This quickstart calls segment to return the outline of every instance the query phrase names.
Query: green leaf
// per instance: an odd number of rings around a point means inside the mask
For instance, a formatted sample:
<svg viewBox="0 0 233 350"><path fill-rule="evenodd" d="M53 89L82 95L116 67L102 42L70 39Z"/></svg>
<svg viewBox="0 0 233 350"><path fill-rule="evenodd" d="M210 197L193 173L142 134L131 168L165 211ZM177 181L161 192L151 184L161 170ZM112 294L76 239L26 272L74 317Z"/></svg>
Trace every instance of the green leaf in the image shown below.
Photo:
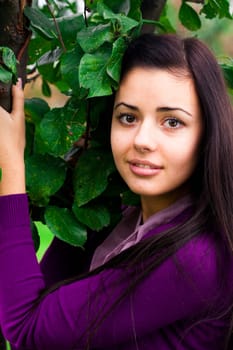
<svg viewBox="0 0 233 350"><path fill-rule="evenodd" d="M79 160L75 171L74 178L75 198L75 202L77 206L81 206L87 203L91 200L97 197L104 192L108 184L108 177L111 173L115 171L115 166L111 154L101 149L91 149L83 153Z"/></svg>
<svg viewBox="0 0 233 350"><path fill-rule="evenodd" d="M45 100L38 98L34 98L30 99L26 99L25 102L25 112L27 124L26 133L27 138L26 143L26 150L27 154L31 154L33 152L29 150L33 148L33 151L37 153L44 154L46 153L46 149L44 145L44 143L40 135L39 128L41 122L44 117L44 116L50 109L50 108Z"/></svg>
<svg viewBox="0 0 233 350"><path fill-rule="evenodd" d="M12 72L12 74L16 76L17 74L17 61L16 57L14 53L10 48L6 47L0 47L0 51L2 52L2 58L3 62L8 69Z"/></svg>
<svg viewBox="0 0 233 350"><path fill-rule="evenodd" d="M44 39L44 38L38 36L36 37L31 39L29 43L28 49L29 57L29 64L33 64L33 66L36 62L42 55L51 50L51 42Z"/></svg>
<svg viewBox="0 0 233 350"><path fill-rule="evenodd" d="M113 34L111 31L111 26L108 22L108 24L102 24L95 26L90 26L78 32L77 36L77 40L84 52L89 53L96 51L103 43L108 42L112 42L113 40Z"/></svg>
<svg viewBox="0 0 233 350"><path fill-rule="evenodd" d="M163 30L162 31L166 33L176 33L176 31L171 22L168 13L168 6L166 3L163 9L162 13L159 19L160 24L163 26Z"/></svg>
<svg viewBox="0 0 233 350"><path fill-rule="evenodd" d="M112 12L119 13L123 13L127 16L129 14L130 8L131 7L130 0L110 0L112 1L108 1L108 6L114 11ZM136 1L134 0L134 8L136 4L135 3Z"/></svg>
<svg viewBox="0 0 233 350"><path fill-rule="evenodd" d="M60 66L60 65L58 60L58 64L51 63L38 66L37 68L43 79L47 82L54 84L61 79Z"/></svg>
<svg viewBox="0 0 233 350"><path fill-rule="evenodd" d="M43 13L43 12L33 7L26 7L25 6L24 13L29 20L30 20L30 24L35 30L36 31L45 38L50 40L56 38L57 36L56 31L54 25L54 23L47 18Z"/></svg>
<svg viewBox="0 0 233 350"><path fill-rule="evenodd" d="M108 210L105 206L98 204L90 204L82 207L78 207L75 203L72 208L74 213L78 220L90 228L95 231L98 231L107 226L110 224L110 214Z"/></svg>
<svg viewBox="0 0 233 350"><path fill-rule="evenodd" d="M180 8L179 13L179 18L182 24L188 29L192 31L196 31L196 30L200 29L201 25L201 21L198 14L196 12L191 6L184 2L183 2Z"/></svg>
<svg viewBox="0 0 233 350"><path fill-rule="evenodd" d="M77 32L81 31L85 26L84 16L75 14L75 15L66 16L58 18L57 17L57 22L65 45L67 50L72 48L74 45L76 41Z"/></svg>
<svg viewBox="0 0 233 350"><path fill-rule="evenodd" d="M25 158L31 155L33 151L32 151L34 147L34 136L35 128L34 124L30 121L26 120L26 146L24 154Z"/></svg>
<svg viewBox="0 0 233 350"><path fill-rule="evenodd" d="M0 81L6 84L11 82L12 80L12 76L13 76L11 72L5 69L0 65Z"/></svg>
<svg viewBox="0 0 233 350"><path fill-rule="evenodd" d="M115 21L117 21L119 24L118 30L122 33L126 33L128 32L139 25L139 22L129 17L122 13L115 13L107 6L100 1L100 2L97 3L97 9L98 13L102 15L104 19L109 20Z"/></svg>
<svg viewBox="0 0 233 350"><path fill-rule="evenodd" d="M32 122L35 124L39 124L44 116L50 109L48 104L45 100L38 98L32 98L30 99L25 99L25 114L27 118L27 120Z"/></svg>
<svg viewBox="0 0 233 350"><path fill-rule="evenodd" d="M230 2L227 0L206 0L204 5L201 11L201 13L205 14L206 18L211 19L217 17L222 18L226 17L227 18L232 19L232 16L230 12Z"/></svg>
<svg viewBox="0 0 233 350"><path fill-rule="evenodd" d="M123 54L126 48L126 41L124 40L125 39L121 37L114 42L111 56L107 66L107 72L110 77L118 83L120 78L121 64Z"/></svg>
<svg viewBox="0 0 233 350"><path fill-rule="evenodd" d="M80 86L90 90L88 96L89 97L102 96L111 95L112 93L111 80L106 71L109 60L111 56L111 49L102 47L94 54L90 54L86 53L82 58L80 62L79 75Z"/></svg>
<svg viewBox="0 0 233 350"><path fill-rule="evenodd" d="M108 7L114 12L119 13L117 12L122 12L128 15L130 8L130 3L133 2L132 8L136 6L136 2L140 2L142 0L108 0L107 3L108 3ZM102 0L86 0L86 6L91 9L96 10L97 6L98 3L102 1L103 2Z"/></svg>
<svg viewBox="0 0 233 350"><path fill-rule="evenodd" d="M82 103L75 109L69 108L69 106L60 108L55 108L48 112L43 119L40 125L40 134L43 141L48 153L55 156L63 156L70 149L74 142L78 140L82 136L84 132L86 127L83 121L84 117L86 113L86 103Z"/></svg>
<svg viewBox="0 0 233 350"><path fill-rule="evenodd" d="M26 169L27 187L29 194L30 199L38 205L44 205L48 204L50 196L57 192L63 184L65 179L66 171L65 167L64 162L59 159L52 157L48 155L34 155L26 158Z"/></svg>
<svg viewBox="0 0 233 350"><path fill-rule="evenodd" d="M74 246L82 247L86 241L87 233L85 228L82 224L78 222L74 215L66 208L59 208L54 206L46 208L45 216L45 220L48 227L55 236L64 241Z"/></svg>
<svg viewBox="0 0 233 350"><path fill-rule="evenodd" d="M78 95L79 95L79 66L82 55L83 57L83 52L79 45L76 45L72 50L68 51L62 55L61 60L61 66L60 66L62 78L64 79L72 90L73 94Z"/></svg>
<svg viewBox="0 0 233 350"><path fill-rule="evenodd" d="M222 64L221 67L223 71L225 79L226 79L227 84L230 89L233 89L233 63L232 61L232 65Z"/></svg>
<svg viewBox="0 0 233 350"><path fill-rule="evenodd" d="M47 97L51 97L51 89L49 85L45 79L43 79L42 82L42 91L43 95Z"/></svg>
<svg viewBox="0 0 233 350"><path fill-rule="evenodd" d="M139 22L135 21L135 20L125 16L126 15L120 14L116 19L119 21L120 25L120 26L119 30L121 34L125 34L129 32L132 29L138 26L139 26Z"/></svg>
<svg viewBox="0 0 233 350"><path fill-rule="evenodd" d="M130 10L128 14L128 17L132 18L139 22L142 20L141 5L141 0L130 0Z"/></svg>
<svg viewBox="0 0 233 350"><path fill-rule="evenodd" d="M6 47L0 46L1 59L0 68L0 81L1 81L6 84L11 83L11 82L16 83L17 79L17 61L14 53L10 48Z"/></svg>

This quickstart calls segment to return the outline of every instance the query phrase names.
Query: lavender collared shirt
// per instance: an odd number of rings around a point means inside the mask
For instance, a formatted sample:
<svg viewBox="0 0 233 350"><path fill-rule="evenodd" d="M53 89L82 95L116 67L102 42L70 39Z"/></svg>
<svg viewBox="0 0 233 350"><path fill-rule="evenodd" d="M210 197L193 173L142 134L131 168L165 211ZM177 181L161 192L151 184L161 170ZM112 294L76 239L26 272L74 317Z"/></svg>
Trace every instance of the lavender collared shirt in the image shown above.
<svg viewBox="0 0 233 350"><path fill-rule="evenodd" d="M173 218L177 216L187 208L192 205L192 201L191 196L187 195L188 196L183 197L168 207L158 212L151 216L142 224L142 214L140 208L130 207L126 208L124 214L123 218L119 224L115 228L102 244L97 248L95 252L91 263L90 270L92 270L98 267L106 262L124 250L139 242L144 236L148 232L153 228L160 226L160 225L168 223Z"/></svg>

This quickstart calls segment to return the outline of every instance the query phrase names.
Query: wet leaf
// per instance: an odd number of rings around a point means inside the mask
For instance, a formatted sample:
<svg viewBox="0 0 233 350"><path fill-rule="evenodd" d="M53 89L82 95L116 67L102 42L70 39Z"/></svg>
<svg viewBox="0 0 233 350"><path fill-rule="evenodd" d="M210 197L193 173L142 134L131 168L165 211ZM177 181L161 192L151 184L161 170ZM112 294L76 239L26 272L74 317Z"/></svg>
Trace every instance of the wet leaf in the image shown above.
<svg viewBox="0 0 233 350"><path fill-rule="evenodd" d="M78 222L73 213L66 208L60 208L53 206L47 208L45 214L45 220L48 227L55 236L64 241L74 246L78 246L82 247L86 240L86 230L84 226L79 222Z"/></svg>

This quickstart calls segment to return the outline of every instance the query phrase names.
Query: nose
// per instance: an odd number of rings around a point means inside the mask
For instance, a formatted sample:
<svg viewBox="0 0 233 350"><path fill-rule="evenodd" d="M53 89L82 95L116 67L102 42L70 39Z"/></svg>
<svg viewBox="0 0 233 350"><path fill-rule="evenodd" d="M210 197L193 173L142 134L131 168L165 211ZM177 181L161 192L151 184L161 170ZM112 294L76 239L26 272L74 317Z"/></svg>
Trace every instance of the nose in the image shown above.
<svg viewBox="0 0 233 350"><path fill-rule="evenodd" d="M140 124L135 135L134 142L134 146L138 151L143 152L147 152L154 151L158 146L158 137L156 127L154 123L148 120L143 120Z"/></svg>

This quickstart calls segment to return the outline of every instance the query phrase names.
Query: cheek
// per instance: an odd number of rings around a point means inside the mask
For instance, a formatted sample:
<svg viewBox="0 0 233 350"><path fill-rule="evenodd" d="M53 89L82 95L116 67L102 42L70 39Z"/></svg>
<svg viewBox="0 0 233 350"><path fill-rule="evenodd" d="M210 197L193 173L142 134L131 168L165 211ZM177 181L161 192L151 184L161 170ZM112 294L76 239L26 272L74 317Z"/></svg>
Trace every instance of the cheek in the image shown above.
<svg viewBox="0 0 233 350"><path fill-rule="evenodd" d="M117 142L118 144L116 133L113 131L111 131L111 135L110 139L111 147L113 155L114 155L116 150L117 150Z"/></svg>
<svg viewBox="0 0 233 350"><path fill-rule="evenodd" d="M128 148L129 144L129 140L128 133L123 132L123 131L116 128L112 128L111 133L111 139L110 137L111 142L111 146L113 154L114 155L116 155L124 153Z"/></svg>
<svg viewBox="0 0 233 350"><path fill-rule="evenodd" d="M170 159L176 169L178 173L187 173L187 175L191 175L195 169L197 165L199 158L199 148L197 144L193 145L193 147L189 147L187 150L187 143L186 146L184 145L176 152L172 152Z"/></svg>
<svg viewBox="0 0 233 350"><path fill-rule="evenodd" d="M111 147L113 156L116 166L121 158L122 150L122 144L121 140L118 136L116 132L111 132Z"/></svg>
<svg viewBox="0 0 233 350"><path fill-rule="evenodd" d="M202 138L202 126L198 123L199 124L193 127L188 130L188 132L183 134L176 143L172 143L174 144L170 148L174 156L174 160L177 156L177 161L182 162L188 166L190 165L192 167L197 161L199 157L200 153L200 146Z"/></svg>

